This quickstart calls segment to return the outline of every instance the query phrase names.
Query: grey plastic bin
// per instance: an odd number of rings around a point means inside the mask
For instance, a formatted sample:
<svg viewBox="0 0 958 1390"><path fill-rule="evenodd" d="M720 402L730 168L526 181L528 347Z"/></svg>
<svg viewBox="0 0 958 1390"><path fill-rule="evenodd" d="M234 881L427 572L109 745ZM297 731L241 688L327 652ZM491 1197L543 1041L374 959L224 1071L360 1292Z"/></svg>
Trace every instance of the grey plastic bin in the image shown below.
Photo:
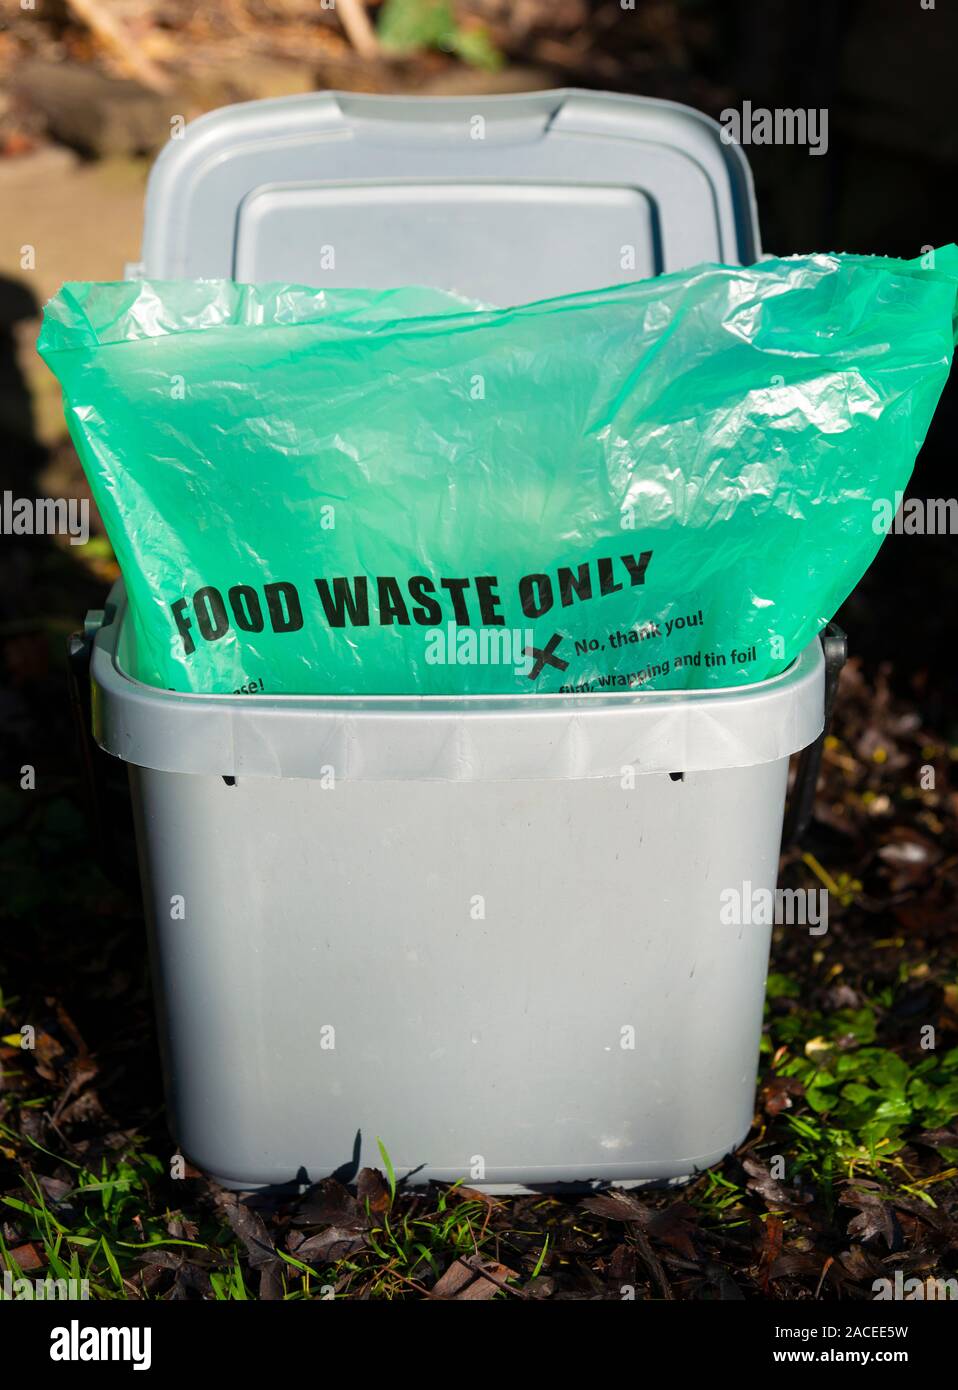
<svg viewBox="0 0 958 1390"><path fill-rule="evenodd" d="M240 1187L344 1176L379 1160L377 1138L409 1181L456 1180L497 1189L681 1178L718 1160L742 1139L751 1122L770 928L721 925L722 890L775 887L789 755L813 743L823 730L824 660L817 641L778 679L728 691L480 698L197 696L146 688L125 674L123 585L116 586L97 629L91 668L95 739L130 767L173 1132L185 1156L223 1182ZM130 273L383 286L424 281L502 304L649 275L704 260L753 261L760 250L746 161L701 114L667 103L570 91L499 98L424 100L326 94L232 107L198 120L164 151L149 182L142 263Z"/></svg>

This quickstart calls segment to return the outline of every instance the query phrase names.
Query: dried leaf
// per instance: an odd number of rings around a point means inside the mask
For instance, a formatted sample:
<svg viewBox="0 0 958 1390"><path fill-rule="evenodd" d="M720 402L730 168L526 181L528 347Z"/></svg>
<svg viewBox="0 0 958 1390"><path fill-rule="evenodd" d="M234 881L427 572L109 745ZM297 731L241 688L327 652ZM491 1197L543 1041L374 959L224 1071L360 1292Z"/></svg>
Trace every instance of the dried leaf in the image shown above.
<svg viewBox="0 0 958 1390"><path fill-rule="evenodd" d="M881 1237L889 1250L901 1248L901 1233L891 1204L877 1191L862 1185L846 1187L839 1199L842 1204L857 1207L859 1214L848 1223L847 1233L863 1242Z"/></svg>
<svg viewBox="0 0 958 1390"><path fill-rule="evenodd" d="M365 1213L354 1198L343 1185L333 1178L327 1178L318 1183L307 1192L299 1202L295 1216L296 1223L306 1225L334 1225L346 1229L360 1229L366 1225Z"/></svg>
<svg viewBox="0 0 958 1390"><path fill-rule="evenodd" d="M363 1168L357 1178L357 1202L360 1210L364 1212L368 1210L371 1215L381 1215L388 1211L391 1204L391 1196L383 1174L378 1170L370 1168Z"/></svg>
<svg viewBox="0 0 958 1390"><path fill-rule="evenodd" d="M289 1246L290 1253L305 1263L331 1263L362 1250L367 1244L366 1235L352 1227L329 1226L324 1230Z"/></svg>
<svg viewBox="0 0 958 1390"><path fill-rule="evenodd" d="M777 1208L792 1211L808 1206L813 1200L812 1194L795 1187L785 1185L771 1176L767 1167L753 1154L746 1154L742 1160L743 1166L748 1174L747 1190L755 1193L763 1198L769 1208Z"/></svg>
<svg viewBox="0 0 958 1390"><path fill-rule="evenodd" d="M19 1269L25 1273L32 1272L44 1269L46 1265L46 1261L39 1247L32 1242L20 1245L9 1251L11 1259Z"/></svg>
<svg viewBox="0 0 958 1390"><path fill-rule="evenodd" d="M233 1194L223 1193L217 1204L236 1235L245 1246L251 1267L255 1269L263 1269L278 1260L272 1240L263 1219L248 1206L237 1199Z"/></svg>
<svg viewBox="0 0 958 1390"><path fill-rule="evenodd" d="M502 1290L508 1279L516 1277L515 1271L496 1261L476 1261L456 1260L442 1275L431 1291L431 1297L461 1301L485 1301L496 1297Z"/></svg>

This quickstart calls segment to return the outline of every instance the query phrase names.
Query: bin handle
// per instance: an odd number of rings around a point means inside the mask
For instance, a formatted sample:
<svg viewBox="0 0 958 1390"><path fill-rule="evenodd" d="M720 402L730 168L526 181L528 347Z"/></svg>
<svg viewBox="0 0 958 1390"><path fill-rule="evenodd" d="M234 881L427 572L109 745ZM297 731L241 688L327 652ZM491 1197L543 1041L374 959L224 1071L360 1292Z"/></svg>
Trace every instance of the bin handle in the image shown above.
<svg viewBox="0 0 958 1390"><path fill-rule="evenodd" d="M72 710L85 790L90 831L96 858L102 864L105 858L100 777L97 769L96 752L91 729L92 719L90 677L90 668L94 639L106 616L104 610L90 610L86 616L83 630L71 633L67 641L67 666L70 702Z"/></svg>
<svg viewBox="0 0 958 1390"><path fill-rule="evenodd" d="M835 623L831 621L820 634L825 663L824 716L823 730L818 739L801 753L783 834L782 848L788 848L802 840L811 821L825 740L828 734L841 671L847 660L848 649L847 634Z"/></svg>

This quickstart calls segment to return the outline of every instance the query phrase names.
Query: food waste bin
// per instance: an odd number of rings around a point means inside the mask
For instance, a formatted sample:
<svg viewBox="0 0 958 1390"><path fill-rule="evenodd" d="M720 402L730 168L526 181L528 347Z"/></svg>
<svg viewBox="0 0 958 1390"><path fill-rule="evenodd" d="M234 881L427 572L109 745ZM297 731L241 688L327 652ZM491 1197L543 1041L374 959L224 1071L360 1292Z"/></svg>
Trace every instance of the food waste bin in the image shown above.
<svg viewBox="0 0 958 1390"><path fill-rule="evenodd" d="M242 1188L352 1176L387 1150L397 1174L413 1183L459 1180L494 1191L682 1179L720 1159L744 1137L751 1123L771 927L722 924L722 893L775 888L790 755L820 742L826 710L826 662L817 640L778 678L728 690L488 697L192 695L151 688L132 678L122 583L89 624L94 738L129 767L172 1131L184 1156L224 1185ZM706 116L671 103L575 90L493 98L413 99L330 93L237 105L200 118L166 148L150 176L142 261L127 274L374 287L424 283L503 305L655 275L705 261L754 262L761 249L745 157Z"/></svg>

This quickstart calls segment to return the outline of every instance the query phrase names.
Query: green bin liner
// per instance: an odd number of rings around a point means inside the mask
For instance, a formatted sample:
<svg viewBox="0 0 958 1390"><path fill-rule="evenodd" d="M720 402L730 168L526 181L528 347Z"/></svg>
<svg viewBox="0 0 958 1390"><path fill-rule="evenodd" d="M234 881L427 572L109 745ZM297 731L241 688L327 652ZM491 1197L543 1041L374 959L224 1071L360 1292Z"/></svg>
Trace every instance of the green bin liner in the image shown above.
<svg viewBox="0 0 958 1390"><path fill-rule="evenodd" d="M131 675L148 684L184 692L264 694L542 694L684 689L747 684L780 674L837 610L873 558L908 480L951 365L958 255L953 244L914 261L832 254L766 260L749 267L714 265L511 308L491 308L433 289L364 290L210 281L67 283L46 307L38 350L62 383L66 419L126 582L130 611L126 660Z"/></svg>

